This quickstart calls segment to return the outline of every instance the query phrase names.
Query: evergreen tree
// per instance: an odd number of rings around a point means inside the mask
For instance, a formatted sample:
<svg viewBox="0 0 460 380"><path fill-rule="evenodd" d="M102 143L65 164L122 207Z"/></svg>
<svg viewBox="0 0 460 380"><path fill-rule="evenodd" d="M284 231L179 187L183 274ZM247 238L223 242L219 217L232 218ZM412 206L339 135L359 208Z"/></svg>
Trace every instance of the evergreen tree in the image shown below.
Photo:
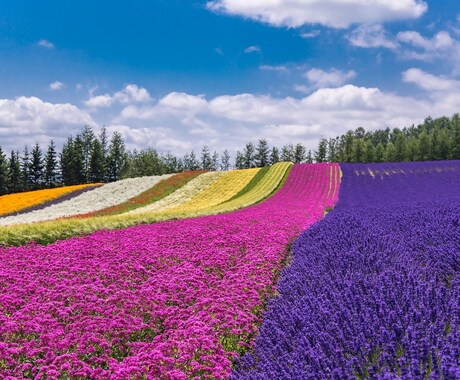
<svg viewBox="0 0 460 380"><path fill-rule="evenodd" d="M450 147L449 152L450 150L449 158L457 160L460 159L460 116L458 113L454 114L451 120L452 130L450 141Z"/></svg>
<svg viewBox="0 0 460 380"><path fill-rule="evenodd" d="M127 158L126 153L125 145L121 135L119 132L115 132L112 137L110 143L108 157L109 179L110 182L120 180L125 168Z"/></svg>
<svg viewBox="0 0 460 380"><path fill-rule="evenodd" d="M417 146L417 138L413 136L410 136L407 140L405 144L405 148L404 161L414 161L416 160L418 155Z"/></svg>
<svg viewBox="0 0 460 380"><path fill-rule="evenodd" d="M313 155L311 150L309 150L306 157L306 163L310 163L309 164L313 163Z"/></svg>
<svg viewBox="0 0 460 380"><path fill-rule="evenodd" d="M11 151L10 158L8 164L9 168L8 173L9 171L8 184L8 193L15 193L23 191L22 183L22 175L20 163L19 152Z"/></svg>
<svg viewBox="0 0 460 380"><path fill-rule="evenodd" d="M317 151L315 153L315 161L319 163L324 162L326 161L327 155L327 140L323 138L321 138L319 142Z"/></svg>
<svg viewBox="0 0 460 380"><path fill-rule="evenodd" d="M225 149L221 157L221 170L224 171L228 171L230 168L230 155L227 149Z"/></svg>
<svg viewBox="0 0 460 380"><path fill-rule="evenodd" d="M406 150L405 144L406 146L405 138L403 134L403 133L398 130L395 134L396 137L394 138L395 142L394 141L395 151L395 161L399 162L404 161Z"/></svg>
<svg viewBox="0 0 460 380"><path fill-rule="evenodd" d="M243 151L244 161L244 168L252 168L256 167L255 162L255 148L253 143L249 142L248 144L247 142Z"/></svg>
<svg viewBox="0 0 460 380"><path fill-rule="evenodd" d="M395 162L396 158L396 150L395 145L391 142L389 142L385 148L384 159L385 162Z"/></svg>
<svg viewBox="0 0 460 380"><path fill-rule="evenodd" d="M358 162L366 162L365 159L365 144L364 139L360 138L356 138L358 139L354 139L353 143L352 150L351 162L357 163Z"/></svg>
<svg viewBox="0 0 460 380"><path fill-rule="evenodd" d="M200 168L200 164L195 155L194 150L192 150L189 156L190 160L190 169L188 169L192 171L196 170L199 170Z"/></svg>
<svg viewBox="0 0 460 380"><path fill-rule="evenodd" d="M80 135L82 146L82 152L83 174L84 182L88 183L90 180L90 167L91 155L93 146L93 142L95 138L94 132L90 126L86 125Z"/></svg>
<svg viewBox="0 0 460 380"><path fill-rule="evenodd" d="M103 126L99 135L99 140L101 144L103 155L102 164L104 168L104 182L107 182L109 177L108 168L108 152L109 140L106 128L107 127Z"/></svg>
<svg viewBox="0 0 460 380"><path fill-rule="evenodd" d="M60 154L61 179L64 185L68 186L77 184L77 177L75 171L74 158L75 160L74 145L74 141L72 137L69 137L64 145Z"/></svg>
<svg viewBox="0 0 460 380"><path fill-rule="evenodd" d="M36 143L32 150L31 155L30 170L30 174L32 189L37 190L35 189L40 189L43 185L45 175L44 170L45 167L41 149L38 143Z"/></svg>
<svg viewBox="0 0 460 380"><path fill-rule="evenodd" d="M175 173L179 172L178 163L177 157L173 156L169 151L163 158L162 160L166 171L166 173L170 174L171 173Z"/></svg>
<svg viewBox="0 0 460 380"><path fill-rule="evenodd" d="M327 161L330 162L338 162L339 160L337 146L338 144L337 139L334 139L332 138L328 140L328 144L327 151L328 152L327 157Z"/></svg>
<svg viewBox="0 0 460 380"><path fill-rule="evenodd" d="M0 196L8 193L8 184L9 172L8 163L5 155L0 145Z"/></svg>
<svg viewBox="0 0 460 380"><path fill-rule="evenodd" d="M89 181L94 183L101 182L105 181L105 175L104 154L103 147L99 139L95 138L92 143L90 158L89 169Z"/></svg>
<svg viewBox="0 0 460 380"><path fill-rule="evenodd" d="M375 156L375 162L383 162L385 158L385 149L384 145L380 142L376 145L375 152L374 158Z"/></svg>
<svg viewBox="0 0 460 380"><path fill-rule="evenodd" d="M30 167L30 156L27 144L24 149L23 156L21 157L21 161L22 183L22 187L23 191L27 191L31 189L31 185L32 181L31 182Z"/></svg>
<svg viewBox="0 0 460 380"><path fill-rule="evenodd" d="M74 156L72 162L74 166L74 171L76 180L76 184L82 184L87 183L87 180L85 170L84 144L81 135L77 135L73 141L73 152Z"/></svg>
<svg viewBox="0 0 460 380"><path fill-rule="evenodd" d="M259 139L258 141L258 145L257 145L254 158L256 167L263 167L269 165L269 148L268 143L266 139Z"/></svg>
<svg viewBox="0 0 460 380"><path fill-rule="evenodd" d="M47 151L45 159L45 186L49 188L57 186L58 180L57 161L57 157L56 148L53 140L51 140L49 145Z"/></svg>
<svg viewBox="0 0 460 380"><path fill-rule="evenodd" d="M270 165L272 165L280 161L279 149L277 147L273 147L271 150L270 157Z"/></svg>
<svg viewBox="0 0 460 380"><path fill-rule="evenodd" d="M375 162L375 150L373 145L371 141L370 140L366 140L364 148L364 162L370 163Z"/></svg>
<svg viewBox="0 0 460 380"><path fill-rule="evenodd" d="M301 143L297 143L294 149L294 163L299 164L305 161L306 155L306 149Z"/></svg>
<svg viewBox="0 0 460 380"><path fill-rule="evenodd" d="M212 163L211 170L215 171L219 170L219 153L218 155L217 151L214 151L212 155L211 161Z"/></svg>
<svg viewBox="0 0 460 380"><path fill-rule="evenodd" d="M294 160L294 147L292 143L288 143L281 148L281 158L280 156L281 161L286 162L293 162Z"/></svg>
<svg viewBox="0 0 460 380"><path fill-rule="evenodd" d="M425 161L430 160L431 156L431 141L430 137L427 133L426 131L422 131L419 136L418 141L418 155L417 159L420 161Z"/></svg>
<svg viewBox="0 0 460 380"><path fill-rule="evenodd" d="M210 148L206 145L204 145L201 152L201 168L204 170L212 170L212 158L209 149Z"/></svg>
<svg viewBox="0 0 460 380"><path fill-rule="evenodd" d="M244 169L246 164L245 158L243 154L239 151L236 152L235 164L235 168L238 169Z"/></svg>

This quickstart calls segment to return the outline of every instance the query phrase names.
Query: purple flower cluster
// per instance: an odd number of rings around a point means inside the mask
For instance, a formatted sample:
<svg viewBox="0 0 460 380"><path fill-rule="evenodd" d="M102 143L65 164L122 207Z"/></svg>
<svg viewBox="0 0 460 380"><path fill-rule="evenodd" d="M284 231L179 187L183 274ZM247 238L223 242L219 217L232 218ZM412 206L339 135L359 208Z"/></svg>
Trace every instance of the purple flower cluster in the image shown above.
<svg viewBox="0 0 460 380"><path fill-rule="evenodd" d="M331 170L338 172L337 164L294 165L283 188L264 202L249 208L228 214L138 226L116 231L100 231L85 237L78 237L46 246L33 245L0 249L0 379L22 378L47 379L70 378L109 379L224 379L230 375L232 358L247 347L256 333L266 298L273 293L273 285L286 253L286 245L305 228L322 218L325 207L333 203L338 191L338 182L330 186Z"/></svg>
<svg viewBox="0 0 460 380"><path fill-rule="evenodd" d="M232 375L233 380L254 379L460 379L460 161L384 164L343 164L340 200L334 210L323 220L304 232L294 244L292 264L282 272L278 290L280 295L269 303L253 352L240 358Z"/></svg>

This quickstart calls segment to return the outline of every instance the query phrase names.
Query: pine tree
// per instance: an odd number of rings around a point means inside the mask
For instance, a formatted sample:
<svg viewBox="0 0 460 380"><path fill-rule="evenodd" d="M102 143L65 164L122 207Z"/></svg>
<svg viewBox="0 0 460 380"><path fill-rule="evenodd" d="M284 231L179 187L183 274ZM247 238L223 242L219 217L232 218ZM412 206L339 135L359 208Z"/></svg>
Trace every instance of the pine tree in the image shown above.
<svg viewBox="0 0 460 380"><path fill-rule="evenodd" d="M272 165L280 161L279 149L277 147L273 147L271 150L270 157L270 165Z"/></svg>
<svg viewBox="0 0 460 380"><path fill-rule="evenodd" d="M106 127L104 126L103 126L99 135L99 140L102 146L103 158L102 164L104 168L104 182L107 182L109 174L108 173L108 151L109 139L107 133Z"/></svg>
<svg viewBox="0 0 460 380"><path fill-rule="evenodd" d="M89 169L89 181L95 183L99 182L103 182L105 178L105 174L104 155L103 148L101 143L96 137L92 143L90 158Z"/></svg>
<svg viewBox="0 0 460 380"><path fill-rule="evenodd" d="M281 161L286 162L293 162L294 160L294 147L292 143L287 143L289 144L284 145L281 150L281 155L280 157Z"/></svg>
<svg viewBox="0 0 460 380"><path fill-rule="evenodd" d="M45 186L49 188L50 187L55 187L58 181L57 162L57 157L56 148L53 140L51 140L46 154L45 161Z"/></svg>
<svg viewBox="0 0 460 380"><path fill-rule="evenodd" d="M21 161L22 183L22 187L23 191L27 191L31 189L31 185L30 166L30 156L27 144L24 149L23 156L21 157Z"/></svg>
<svg viewBox="0 0 460 380"><path fill-rule="evenodd" d="M311 150L309 150L306 157L306 163L310 163L309 164L313 163L313 155Z"/></svg>
<svg viewBox="0 0 460 380"><path fill-rule="evenodd" d="M212 163L211 170L215 171L219 170L219 153L218 155L217 151L214 151L212 155L211 161Z"/></svg>
<svg viewBox="0 0 460 380"><path fill-rule="evenodd" d="M327 140L323 138L321 138L319 142L317 150L315 153L315 161L319 163L324 162L326 161L327 155Z"/></svg>
<svg viewBox="0 0 460 380"><path fill-rule="evenodd" d="M80 135L79 134L82 144L82 155L83 161L82 159L83 169L83 178L85 183L88 183L90 180L90 166L91 154L95 137L94 133L91 127L86 124L83 130Z"/></svg>
<svg viewBox="0 0 460 380"><path fill-rule="evenodd" d="M8 162L9 170L8 169L9 174L8 181L8 193L15 193L23 191L22 183L22 175L20 163L19 152L11 151L10 158Z"/></svg>
<svg viewBox="0 0 460 380"><path fill-rule="evenodd" d="M258 167L263 167L268 165L269 163L269 150L268 143L266 139L260 139L256 148L254 159L255 159L255 166Z"/></svg>
<svg viewBox="0 0 460 380"><path fill-rule="evenodd" d="M5 155L0 145L0 196L8 193L8 184L9 172L8 163Z"/></svg>
<svg viewBox="0 0 460 380"><path fill-rule="evenodd" d="M248 144L247 142L243 151L244 161L244 168L252 168L256 166L255 163L255 148L253 143L249 142Z"/></svg>
<svg viewBox="0 0 460 380"><path fill-rule="evenodd" d="M206 145L204 145L201 152L201 168L204 170L209 171L207 170L212 170L212 158L209 149L210 148Z"/></svg>
<svg viewBox="0 0 460 380"><path fill-rule="evenodd" d="M73 159L74 171L76 179L76 184L82 184L87 183L85 168L84 145L81 135L77 135L74 140L73 145L73 152L74 156Z"/></svg>
<svg viewBox="0 0 460 380"><path fill-rule="evenodd" d="M77 177L75 171L74 158L75 160L74 147L74 142L72 137L68 137L67 141L63 146L60 156L61 179L63 184L67 186L77 184Z"/></svg>
<svg viewBox="0 0 460 380"><path fill-rule="evenodd" d="M299 164L305 161L306 155L306 149L301 143L297 143L294 149L294 163Z"/></svg>
<svg viewBox="0 0 460 380"><path fill-rule="evenodd" d="M44 180L45 175L44 170L45 167L41 149L38 143L36 143L32 150L31 155L30 170L30 174L32 189L39 189L43 186Z"/></svg>
<svg viewBox="0 0 460 380"><path fill-rule="evenodd" d="M243 154L239 151L236 152L235 163L235 168L238 169L244 169L246 164L245 158Z"/></svg>
<svg viewBox="0 0 460 380"><path fill-rule="evenodd" d="M196 157L194 150L192 150L189 156L190 162L190 169L191 171L198 170L200 169L200 165Z"/></svg>
<svg viewBox="0 0 460 380"><path fill-rule="evenodd" d="M230 168L230 155L227 149L225 149L221 157L221 170L226 171L228 171Z"/></svg>
<svg viewBox="0 0 460 380"><path fill-rule="evenodd" d="M122 138L121 134L119 132L115 132L112 137L109 148L108 160L109 174L109 181L116 181L120 179L126 164L126 152L125 145Z"/></svg>

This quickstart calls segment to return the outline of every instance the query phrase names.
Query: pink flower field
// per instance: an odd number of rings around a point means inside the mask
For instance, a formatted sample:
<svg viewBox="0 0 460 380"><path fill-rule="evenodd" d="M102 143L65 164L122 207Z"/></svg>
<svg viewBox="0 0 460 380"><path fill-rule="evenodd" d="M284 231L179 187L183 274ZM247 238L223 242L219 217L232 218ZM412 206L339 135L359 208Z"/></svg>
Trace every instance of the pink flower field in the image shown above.
<svg viewBox="0 0 460 380"><path fill-rule="evenodd" d="M11 379L33 378L40 379L224 379L230 375L233 358L248 348L257 332L266 300L275 293L275 282L287 255L287 246L300 232L323 217L325 209L336 203L339 187L339 164L301 164L293 167L284 185L277 193L260 204L232 213L132 227L122 230L100 231L85 237L76 237L47 246L31 245L15 248L0 248L0 378Z"/></svg>

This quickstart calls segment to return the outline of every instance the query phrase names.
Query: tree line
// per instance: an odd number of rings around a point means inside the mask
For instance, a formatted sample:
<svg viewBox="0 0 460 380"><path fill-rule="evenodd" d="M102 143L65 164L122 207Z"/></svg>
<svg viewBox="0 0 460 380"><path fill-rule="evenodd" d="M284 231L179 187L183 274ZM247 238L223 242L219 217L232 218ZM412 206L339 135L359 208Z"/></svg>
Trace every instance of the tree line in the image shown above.
<svg viewBox="0 0 460 380"><path fill-rule="evenodd" d="M301 143L294 144L289 143L280 148L274 146L270 147L266 139L259 139L257 143L249 142L241 149L237 151L233 164L228 150L224 150L222 154L211 150L205 144L198 155L193 150L178 158L170 153L161 155L153 148L129 151L120 133L114 132L110 137L104 127L97 136L90 126L85 126L81 132L74 137L68 137L59 153L52 139L45 152L37 142L31 150L26 146L21 154L15 150L7 157L0 145L0 195L18 192L61 186L100 182L110 182L125 178L172 173L194 170L220 170L239 169L268 166L280 161L290 161L295 163L314 162L385 162L460 159L460 115L455 113L451 118L445 117L434 119L428 117L421 125L409 127L368 131L361 127L331 139L320 138L316 151L307 150Z"/></svg>

